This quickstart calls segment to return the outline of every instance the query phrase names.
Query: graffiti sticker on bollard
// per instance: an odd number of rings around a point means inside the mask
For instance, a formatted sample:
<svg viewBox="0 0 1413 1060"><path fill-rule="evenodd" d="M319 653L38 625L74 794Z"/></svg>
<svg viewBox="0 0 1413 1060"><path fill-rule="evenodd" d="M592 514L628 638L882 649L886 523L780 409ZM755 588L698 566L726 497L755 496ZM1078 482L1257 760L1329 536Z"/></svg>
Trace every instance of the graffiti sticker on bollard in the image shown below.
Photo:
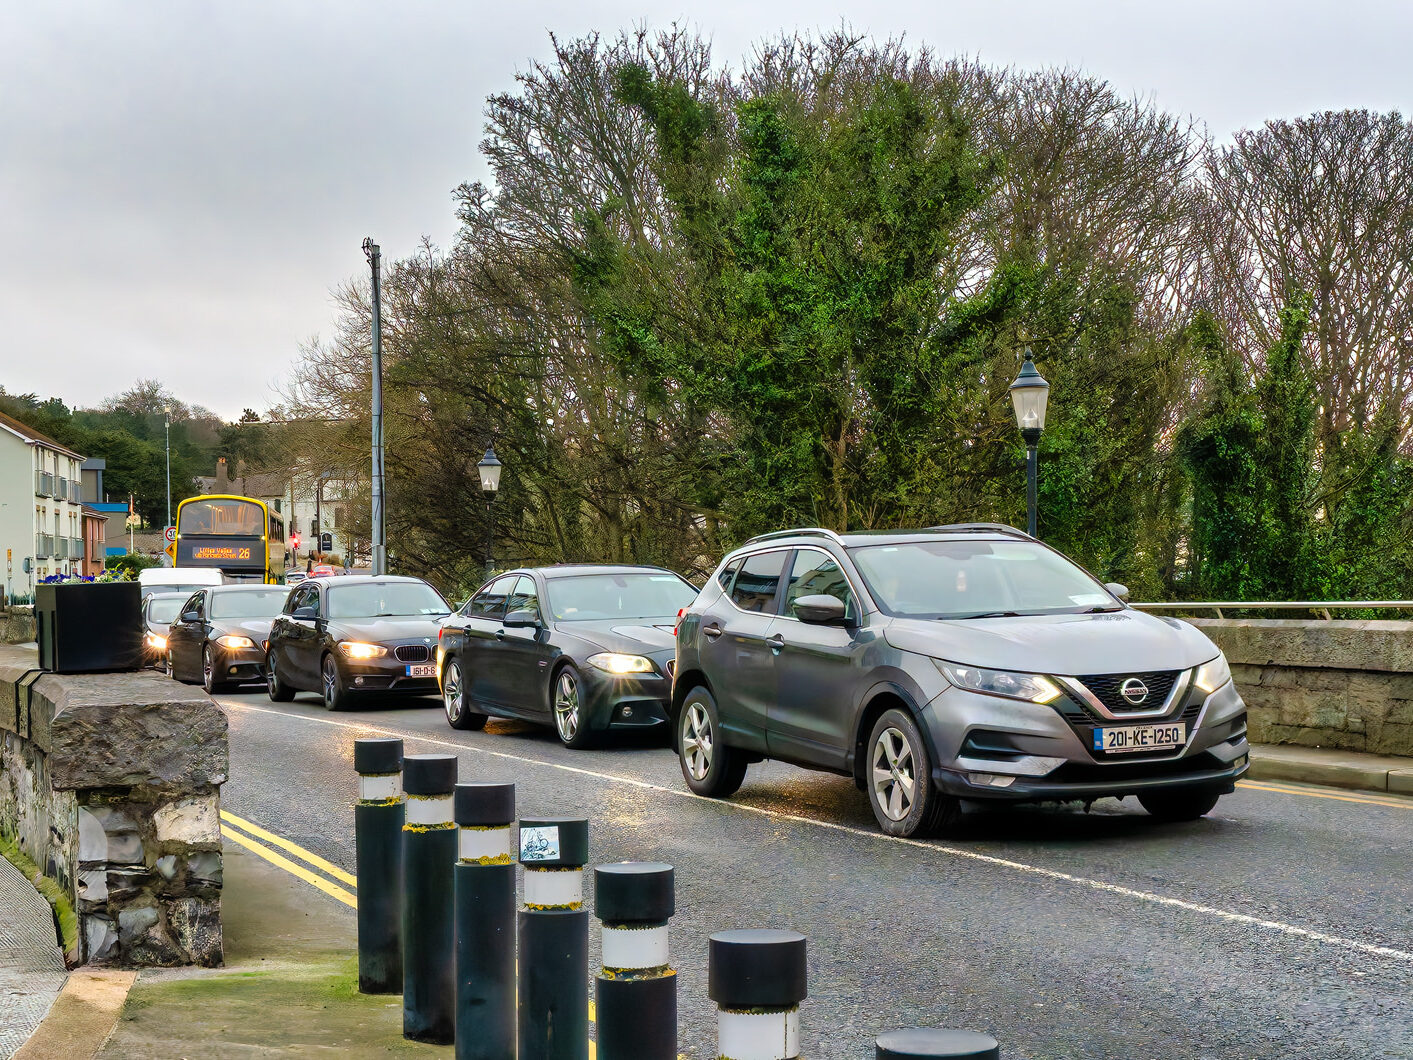
<svg viewBox="0 0 1413 1060"><path fill-rule="evenodd" d="M536 862L557 860L560 856L559 826L555 825L535 827L522 827L520 833L520 862Z"/></svg>

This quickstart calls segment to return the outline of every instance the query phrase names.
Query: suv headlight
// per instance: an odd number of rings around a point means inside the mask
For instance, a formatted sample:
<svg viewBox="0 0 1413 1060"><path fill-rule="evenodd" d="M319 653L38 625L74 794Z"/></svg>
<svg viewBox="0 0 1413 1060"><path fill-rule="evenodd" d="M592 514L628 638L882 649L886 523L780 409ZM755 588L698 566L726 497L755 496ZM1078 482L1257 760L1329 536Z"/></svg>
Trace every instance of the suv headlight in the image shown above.
<svg viewBox="0 0 1413 1060"><path fill-rule="evenodd" d="M253 640L245 636L233 635L224 635L217 638L216 642L222 646L229 649L235 649L254 648L254 644Z"/></svg>
<svg viewBox="0 0 1413 1060"><path fill-rule="evenodd" d="M1040 675L999 671L965 666L934 659L935 664L947 679L955 686L976 692L1038 703L1049 703L1063 695L1061 689L1046 677Z"/></svg>
<svg viewBox="0 0 1413 1060"><path fill-rule="evenodd" d="M653 673L653 666L650 660L641 656L609 652L594 654L587 661L595 667L611 674L620 675L639 673Z"/></svg>
<svg viewBox="0 0 1413 1060"><path fill-rule="evenodd" d="M339 643L339 648L347 657L355 659L369 659L383 656L387 654L387 648L380 645L358 642L347 641Z"/></svg>
<svg viewBox="0 0 1413 1060"><path fill-rule="evenodd" d="M1232 680L1229 664L1222 652L1216 658L1198 667L1194 680L1195 684L1203 691L1210 694Z"/></svg>

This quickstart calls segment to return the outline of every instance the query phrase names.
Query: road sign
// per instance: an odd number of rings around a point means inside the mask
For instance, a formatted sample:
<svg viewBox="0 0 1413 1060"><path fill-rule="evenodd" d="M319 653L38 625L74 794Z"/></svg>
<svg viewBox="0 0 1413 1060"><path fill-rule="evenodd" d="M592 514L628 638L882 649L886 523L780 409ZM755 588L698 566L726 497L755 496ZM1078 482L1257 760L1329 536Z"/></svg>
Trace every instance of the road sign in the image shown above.
<svg viewBox="0 0 1413 1060"><path fill-rule="evenodd" d="M176 550L175 542L167 544L165 551L173 561L175 560Z"/></svg>
<svg viewBox="0 0 1413 1060"><path fill-rule="evenodd" d="M170 525L165 528L164 534L165 540L169 543L175 542L176 536L176 527L171 525Z"/></svg>

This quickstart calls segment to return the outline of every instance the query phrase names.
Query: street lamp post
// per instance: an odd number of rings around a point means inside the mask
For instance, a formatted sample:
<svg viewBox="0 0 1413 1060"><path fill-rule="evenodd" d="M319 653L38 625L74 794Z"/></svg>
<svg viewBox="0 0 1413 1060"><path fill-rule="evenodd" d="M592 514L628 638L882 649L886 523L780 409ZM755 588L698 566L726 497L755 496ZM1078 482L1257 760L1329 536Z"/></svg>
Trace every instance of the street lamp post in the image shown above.
<svg viewBox="0 0 1413 1060"><path fill-rule="evenodd" d="M371 483L372 502L371 509L371 573L375 575L386 574L384 451L382 414L381 366L382 354L381 344L380 247L366 236L362 248L371 266L372 286L372 348L371 381L372 456Z"/></svg>
<svg viewBox="0 0 1413 1060"><path fill-rule="evenodd" d="M1037 486L1038 444L1046 419L1049 385L1034 366L1032 350L1027 346L1024 353L1024 362L1019 374L1009 389L1018 426L1027 449L1027 503L1028 533L1033 537L1037 535Z"/></svg>
<svg viewBox="0 0 1413 1060"><path fill-rule="evenodd" d="M170 407L164 408L165 418L166 475L166 526L172 526L171 494L170 432Z"/></svg>
<svg viewBox="0 0 1413 1060"><path fill-rule="evenodd" d="M485 569L488 578L492 570L493 506L493 502L499 487L502 464L497 458L492 447L489 445L482 459L477 465L483 495L486 499L487 517L487 524L485 554Z"/></svg>

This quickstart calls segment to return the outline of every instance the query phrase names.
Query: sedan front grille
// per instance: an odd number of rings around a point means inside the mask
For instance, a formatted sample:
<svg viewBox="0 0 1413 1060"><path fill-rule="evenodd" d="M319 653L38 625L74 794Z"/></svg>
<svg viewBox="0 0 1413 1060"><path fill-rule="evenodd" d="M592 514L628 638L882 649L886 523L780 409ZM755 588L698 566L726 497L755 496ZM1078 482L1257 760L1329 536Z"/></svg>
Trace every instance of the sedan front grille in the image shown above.
<svg viewBox="0 0 1413 1060"><path fill-rule="evenodd" d="M402 662L409 663L426 662L431 656L431 650L426 645L401 645L394 648L394 657Z"/></svg>
<svg viewBox="0 0 1413 1060"><path fill-rule="evenodd" d="M1158 672L1108 674L1083 676L1077 678L1108 710L1116 714L1155 710L1165 702L1182 671L1175 670ZM1147 696L1139 703L1132 703L1122 695L1121 690L1125 683L1135 679L1147 688Z"/></svg>

